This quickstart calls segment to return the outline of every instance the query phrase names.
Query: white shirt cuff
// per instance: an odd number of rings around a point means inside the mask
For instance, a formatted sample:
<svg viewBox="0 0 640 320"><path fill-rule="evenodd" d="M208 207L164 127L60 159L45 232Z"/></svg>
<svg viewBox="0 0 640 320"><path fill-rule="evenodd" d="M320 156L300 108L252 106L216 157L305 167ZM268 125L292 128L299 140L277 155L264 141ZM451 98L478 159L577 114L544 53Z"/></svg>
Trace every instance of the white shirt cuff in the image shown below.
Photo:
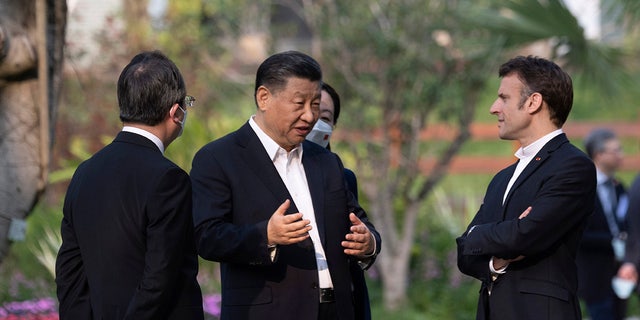
<svg viewBox="0 0 640 320"><path fill-rule="evenodd" d="M490 261L489 262L489 267L492 274L505 274L508 266L508 264L506 265L502 268L497 270L494 268L493 261L494 257L491 257Z"/></svg>

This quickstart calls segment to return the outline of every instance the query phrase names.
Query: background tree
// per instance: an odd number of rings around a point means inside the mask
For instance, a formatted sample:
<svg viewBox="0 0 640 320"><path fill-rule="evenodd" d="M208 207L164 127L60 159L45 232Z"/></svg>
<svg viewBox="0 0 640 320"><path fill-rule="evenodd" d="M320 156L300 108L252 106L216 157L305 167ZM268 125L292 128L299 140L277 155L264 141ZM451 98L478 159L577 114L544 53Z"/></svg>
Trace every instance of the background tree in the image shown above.
<svg viewBox="0 0 640 320"><path fill-rule="evenodd" d="M183 136L168 151L166 155L188 170L194 152L205 143L234 129L255 110L252 85L257 65L270 53L291 48L309 52L321 62L327 80L337 88L344 100L343 116L332 146L361 179L361 198L383 236L384 249L375 267L381 274L385 305L393 310L403 305L407 297L408 284L417 279L410 272L439 235L416 229L423 219L433 219L440 212L428 211L427 201L446 174L451 162L470 137L469 127L479 109L487 115L487 95L495 96L489 86L497 81L496 71L498 64L517 53L547 55L569 67L574 75L586 64L602 78L615 73L609 66L620 58L617 52L585 40L575 19L558 0L452 0L381 0L348 2L332 0L239 0L169 1L169 7L160 21L151 21L145 10L147 2L126 0L120 20L106 27L101 37L104 46L101 56L76 79L69 79L63 121L59 126L61 141L57 145L65 157L70 154L67 149L82 149L81 160L100 147L105 135L109 141L121 125L113 111L116 107L114 79L132 55L143 49L161 49L174 59L183 72L190 90L199 100ZM0 215L10 212L26 213L37 198L30 192L41 178L37 146L28 149L32 157L12 158L18 148L38 140L24 132L40 126L36 110L21 116L34 106L24 100L34 98L24 93L6 96L8 82L33 80L33 71L7 72L9 54L1 55L0 93L2 132L0 155L1 161L0 183L17 190L18 166L27 166L29 175L22 174L30 184L13 193L1 190ZM0 25L28 17L31 13L10 11L7 6L30 6L34 1L0 1ZM447 124L439 136L425 140L425 131L441 123ZM73 139L84 140L87 135L92 137L89 150L78 147ZM455 261L442 259L446 270L453 270L447 276L456 274ZM523 48L522 44L540 43L544 51L535 51L540 46ZM631 14L638 1L626 1ZM17 202L28 203L18 209L13 208ZM634 14L620 16L632 22ZM33 37L25 36L29 44L36 43ZM12 37L20 38L20 32L11 32ZM34 62L19 63L22 69Z"/></svg>
<svg viewBox="0 0 640 320"><path fill-rule="evenodd" d="M410 264L416 239L417 220L427 198L445 175L453 158L470 137L469 127L479 107L479 99L487 84L495 79L498 65L517 53L538 55L556 60L573 72L586 71L586 80L598 80L595 84L617 84L610 76L620 60L620 51L586 40L575 18L560 0L498 1L382 1L350 2L328 0L320 2L305 1L299 12L312 27L320 45L319 57L326 73L325 79L335 85L344 97L344 112L351 121L342 125L340 131L352 131L342 137L348 152L338 151L343 157L353 160L371 216L383 239L383 247L377 262L382 278L385 307L392 310L400 308L406 300ZM422 135L432 123L448 123L449 142L423 141ZM542 40L544 51L534 51L523 46Z"/></svg>
<svg viewBox="0 0 640 320"><path fill-rule="evenodd" d="M55 120L61 82L64 40L66 23L66 0L28 0L22 1L0 0L0 251L0 263L6 254L10 241L8 237L11 224L16 229L21 229L21 222L30 212L42 193L48 181L49 162L52 142L52 124ZM16 238L20 238L19 231Z"/></svg>
<svg viewBox="0 0 640 320"><path fill-rule="evenodd" d="M127 32L123 34L123 42L126 43L127 47L134 52L138 52L148 48L152 47L151 36L152 29L151 20L148 13L148 8L149 0L122 0L122 8L123 6L122 15L126 27Z"/></svg>

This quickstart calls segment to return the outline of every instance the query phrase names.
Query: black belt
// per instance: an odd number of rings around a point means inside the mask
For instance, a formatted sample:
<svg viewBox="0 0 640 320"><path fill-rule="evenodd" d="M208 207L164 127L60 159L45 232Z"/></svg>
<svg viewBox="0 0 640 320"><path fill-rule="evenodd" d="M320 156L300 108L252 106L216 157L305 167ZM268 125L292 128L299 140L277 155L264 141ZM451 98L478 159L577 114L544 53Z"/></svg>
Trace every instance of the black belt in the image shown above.
<svg viewBox="0 0 640 320"><path fill-rule="evenodd" d="M330 303L335 302L335 298L334 289L332 288L320 288L320 303Z"/></svg>

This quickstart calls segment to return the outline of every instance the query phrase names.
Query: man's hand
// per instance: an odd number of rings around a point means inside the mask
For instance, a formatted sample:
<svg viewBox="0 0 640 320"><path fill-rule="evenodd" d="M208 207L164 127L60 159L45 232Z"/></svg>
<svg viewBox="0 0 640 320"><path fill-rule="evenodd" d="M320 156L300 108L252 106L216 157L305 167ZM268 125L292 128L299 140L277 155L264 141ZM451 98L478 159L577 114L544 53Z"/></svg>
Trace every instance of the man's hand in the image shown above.
<svg viewBox="0 0 640 320"><path fill-rule="evenodd" d="M517 257L513 259L504 259L496 257L493 257L493 266L494 270L500 270L511 264L509 263L519 261L525 258L525 256L521 255ZM526 217L531 212L532 208L530 205L527 209L521 213L518 219L522 219Z"/></svg>
<svg viewBox="0 0 640 320"><path fill-rule="evenodd" d="M629 262L625 262L620 268L617 273L618 277L628 280L635 281L637 282L638 278L638 274L634 264Z"/></svg>
<svg viewBox="0 0 640 320"><path fill-rule="evenodd" d="M303 215L300 213L285 215L286 210L290 207L290 200L288 199L281 204L268 221L267 230L267 240L269 245L287 245L297 243L302 241L309 237L309 231L311 230L310 221L307 219L302 219Z"/></svg>
<svg viewBox="0 0 640 320"><path fill-rule="evenodd" d="M374 250L373 236L367 227L354 213L350 213L349 218L352 224L350 231L352 232L345 236L346 241L342 241L341 245L345 248L344 251L345 254L360 257L364 257L372 255Z"/></svg>
<svg viewBox="0 0 640 320"><path fill-rule="evenodd" d="M493 266L495 270L499 270L502 269L512 262L520 261L521 260L525 258L525 256L521 255L513 259L505 259L494 257L493 260Z"/></svg>
<svg viewBox="0 0 640 320"><path fill-rule="evenodd" d="M522 219L526 217L531 212L532 208L530 205L526 210L521 213L518 219Z"/></svg>

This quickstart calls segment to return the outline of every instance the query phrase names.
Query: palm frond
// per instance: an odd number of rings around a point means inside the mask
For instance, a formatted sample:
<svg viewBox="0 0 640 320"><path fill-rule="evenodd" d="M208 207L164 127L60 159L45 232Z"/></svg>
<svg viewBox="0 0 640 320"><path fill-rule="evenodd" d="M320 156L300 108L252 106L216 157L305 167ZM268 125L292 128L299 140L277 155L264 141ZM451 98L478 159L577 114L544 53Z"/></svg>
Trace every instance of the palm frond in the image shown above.
<svg viewBox="0 0 640 320"><path fill-rule="evenodd" d="M55 280L55 268L57 253L62 243L61 235L50 227L48 227L43 230L43 235L34 245L30 246L30 250L41 264L47 269Z"/></svg>
<svg viewBox="0 0 640 320"><path fill-rule="evenodd" d="M470 20L474 23L504 38L505 48L512 49L521 48L538 41L546 41L550 54L548 58L558 62L570 73L581 73L582 79L593 85L603 88L603 92L612 93L621 86L616 85L627 80L628 76L621 72L610 72L614 70L626 70L622 64L625 53L621 48L614 47L592 40L586 39L583 28L579 24L576 18L561 0L506 0L502 6L494 7L475 14Z"/></svg>

